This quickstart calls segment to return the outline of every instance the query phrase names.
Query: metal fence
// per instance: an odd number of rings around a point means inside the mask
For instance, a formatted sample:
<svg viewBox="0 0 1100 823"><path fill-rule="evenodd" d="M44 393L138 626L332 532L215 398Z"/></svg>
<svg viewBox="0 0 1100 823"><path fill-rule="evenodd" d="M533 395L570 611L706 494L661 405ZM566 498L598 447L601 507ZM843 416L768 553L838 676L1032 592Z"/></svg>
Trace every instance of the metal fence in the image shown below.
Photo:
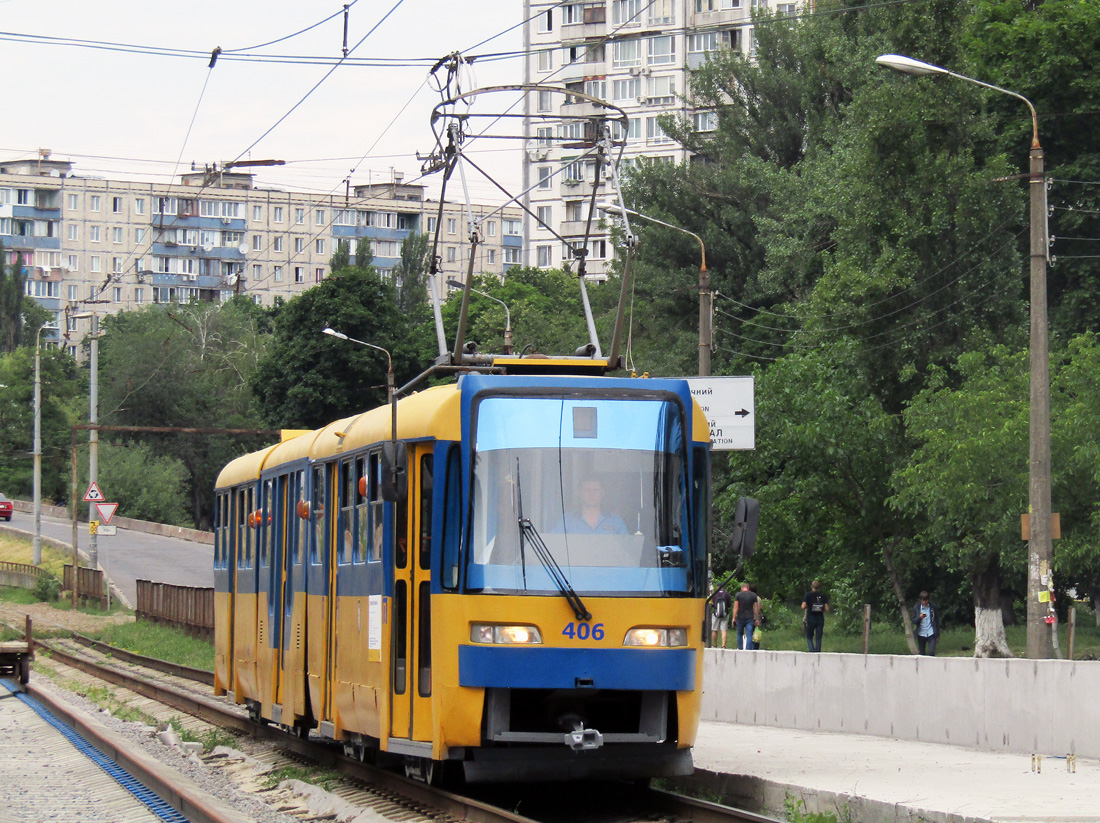
<svg viewBox="0 0 1100 823"><path fill-rule="evenodd" d="M8 561L0 561L0 585L18 587L32 590L36 588L37 582L40 578L49 576L49 572L34 565L17 563Z"/></svg>
<svg viewBox="0 0 1100 823"><path fill-rule="evenodd" d="M180 627L188 634L213 642L214 632L214 589L210 587L198 587L180 586L137 579L137 600L135 612L138 619Z"/></svg>

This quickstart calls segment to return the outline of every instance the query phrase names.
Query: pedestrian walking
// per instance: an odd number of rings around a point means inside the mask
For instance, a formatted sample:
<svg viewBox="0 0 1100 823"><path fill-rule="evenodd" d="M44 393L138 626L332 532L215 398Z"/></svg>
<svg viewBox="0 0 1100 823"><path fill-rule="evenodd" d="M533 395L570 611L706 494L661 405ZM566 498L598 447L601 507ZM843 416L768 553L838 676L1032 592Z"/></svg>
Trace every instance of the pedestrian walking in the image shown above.
<svg viewBox="0 0 1100 823"><path fill-rule="evenodd" d="M935 656L938 639L940 635L940 624L937 606L930 600L930 594L926 591L922 591L919 596L919 601L914 608L912 620L916 630L919 651L919 655Z"/></svg>
<svg viewBox="0 0 1100 823"><path fill-rule="evenodd" d="M726 647L732 604L732 598L724 587L720 587L711 597L711 645L722 649Z"/></svg>
<svg viewBox="0 0 1100 823"><path fill-rule="evenodd" d="M809 652L821 652L822 638L825 620L825 613L831 611L829 596L820 591L821 585L819 580L814 580L811 585L811 590L805 593L801 607L805 611L804 620L804 626Z"/></svg>
<svg viewBox="0 0 1100 823"><path fill-rule="evenodd" d="M737 635L737 648L743 650L754 650L753 634L755 629L759 624L760 614L760 604L759 597L750 590L749 584L744 583L734 599L732 618L735 624Z"/></svg>

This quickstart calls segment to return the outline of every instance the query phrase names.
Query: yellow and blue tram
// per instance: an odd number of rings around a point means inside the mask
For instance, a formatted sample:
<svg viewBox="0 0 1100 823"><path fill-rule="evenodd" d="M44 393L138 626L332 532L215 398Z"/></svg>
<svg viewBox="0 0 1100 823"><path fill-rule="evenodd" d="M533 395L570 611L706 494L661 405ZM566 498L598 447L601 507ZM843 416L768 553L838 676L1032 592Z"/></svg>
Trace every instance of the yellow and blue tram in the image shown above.
<svg viewBox="0 0 1100 823"><path fill-rule="evenodd" d="M562 362L547 361L541 374L463 374L454 384L430 388L399 400L394 433L389 406L339 420L317 431L285 433L283 442L230 462L217 478L216 564L216 691L246 705L255 718L342 741L347 751L370 757L399 756L409 773L432 781L446 768L472 781L666 776L690 773L701 694L709 503L709 429L684 380L561 375Z"/></svg>

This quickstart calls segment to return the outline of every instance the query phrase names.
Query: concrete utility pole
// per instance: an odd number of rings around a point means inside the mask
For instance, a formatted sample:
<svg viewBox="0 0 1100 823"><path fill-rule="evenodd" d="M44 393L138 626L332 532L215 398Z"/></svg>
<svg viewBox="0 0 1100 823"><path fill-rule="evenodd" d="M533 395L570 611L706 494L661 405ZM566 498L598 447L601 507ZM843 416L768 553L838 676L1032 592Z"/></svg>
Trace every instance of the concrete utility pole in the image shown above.
<svg viewBox="0 0 1100 823"><path fill-rule="evenodd" d="M1044 155L1039 141L1037 113L1031 102L1020 94L904 56L890 54L877 57L876 62L895 71L916 75L945 75L1014 97L1026 104L1032 117L1033 133L1029 156L1030 256L1030 372L1028 594L1027 599L1027 657L1033 659L1051 658L1053 654L1053 632L1045 620L1053 613L1051 602L1040 601L1040 593L1052 591L1052 554L1049 350L1047 300L1047 263L1049 250Z"/></svg>

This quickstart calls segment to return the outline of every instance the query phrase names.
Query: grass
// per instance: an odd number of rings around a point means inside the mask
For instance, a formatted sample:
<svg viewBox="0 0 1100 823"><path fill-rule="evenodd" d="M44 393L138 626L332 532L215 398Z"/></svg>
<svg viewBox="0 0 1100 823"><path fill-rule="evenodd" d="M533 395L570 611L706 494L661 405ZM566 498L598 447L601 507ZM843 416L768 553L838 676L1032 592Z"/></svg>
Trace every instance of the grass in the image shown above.
<svg viewBox="0 0 1100 823"><path fill-rule="evenodd" d="M29 565L33 564L33 545L31 539L2 534L0 538L0 561L20 563ZM72 553L60 551L43 541L41 546L42 554L42 567L59 579L63 576L63 566L72 562Z"/></svg>
<svg viewBox="0 0 1100 823"><path fill-rule="evenodd" d="M207 641L188 636L181 630L168 626L142 621L136 621L131 623L108 625L92 633L95 639L144 656L153 657L198 669L212 671L214 666L214 647Z"/></svg>
<svg viewBox="0 0 1100 823"><path fill-rule="evenodd" d="M312 769L305 767L292 766L276 770L265 774L263 778L263 783L266 788L274 788L285 780L297 780L319 786L326 791L330 791L342 782L341 775L335 771L327 770Z"/></svg>

